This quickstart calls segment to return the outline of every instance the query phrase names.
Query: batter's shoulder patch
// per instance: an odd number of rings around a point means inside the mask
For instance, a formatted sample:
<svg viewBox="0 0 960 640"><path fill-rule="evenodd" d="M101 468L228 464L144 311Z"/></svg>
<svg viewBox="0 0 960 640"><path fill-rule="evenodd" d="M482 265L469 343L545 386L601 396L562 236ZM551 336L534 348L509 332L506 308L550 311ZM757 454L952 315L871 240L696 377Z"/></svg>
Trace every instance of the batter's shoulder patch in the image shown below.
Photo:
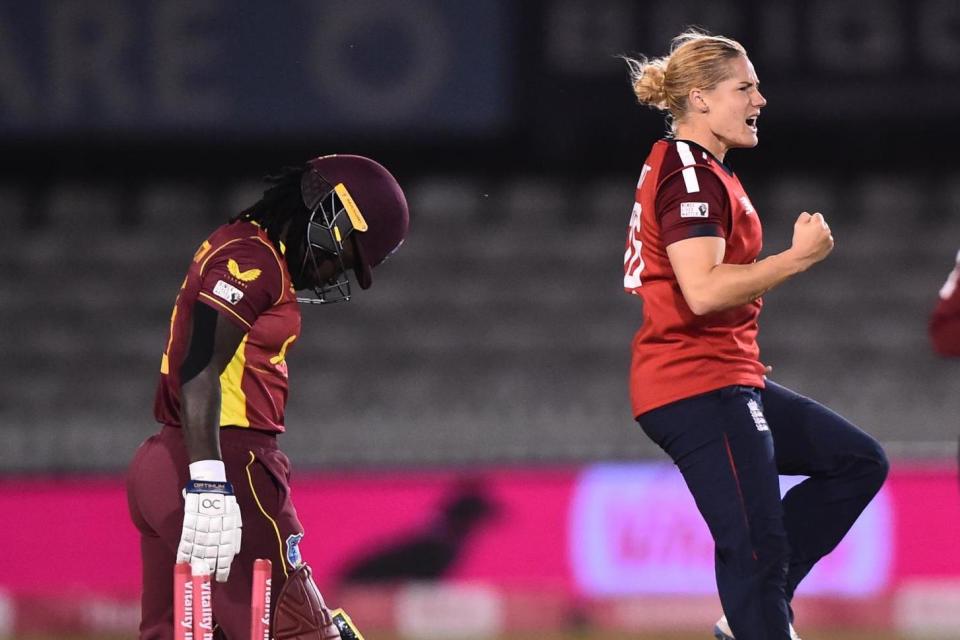
<svg viewBox="0 0 960 640"><path fill-rule="evenodd" d="M240 290L232 285L222 280L218 280L212 291L214 295L228 302L232 305L236 305L243 297L244 293Z"/></svg>

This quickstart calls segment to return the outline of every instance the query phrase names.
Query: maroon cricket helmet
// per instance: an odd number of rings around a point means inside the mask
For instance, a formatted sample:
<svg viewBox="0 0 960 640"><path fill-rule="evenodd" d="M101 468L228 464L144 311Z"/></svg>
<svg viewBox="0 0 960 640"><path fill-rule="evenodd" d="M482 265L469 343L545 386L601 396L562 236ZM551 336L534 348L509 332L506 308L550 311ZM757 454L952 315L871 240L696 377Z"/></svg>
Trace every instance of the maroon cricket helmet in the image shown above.
<svg viewBox="0 0 960 640"><path fill-rule="evenodd" d="M356 257L354 271L361 289L368 289L372 283L372 268L380 264L402 244L409 227L409 215L407 202L400 186L388 170L372 159L355 155L327 155L310 160L301 186L305 203L310 208L310 200L328 195L332 188L350 215L353 229L349 236L354 238Z"/></svg>

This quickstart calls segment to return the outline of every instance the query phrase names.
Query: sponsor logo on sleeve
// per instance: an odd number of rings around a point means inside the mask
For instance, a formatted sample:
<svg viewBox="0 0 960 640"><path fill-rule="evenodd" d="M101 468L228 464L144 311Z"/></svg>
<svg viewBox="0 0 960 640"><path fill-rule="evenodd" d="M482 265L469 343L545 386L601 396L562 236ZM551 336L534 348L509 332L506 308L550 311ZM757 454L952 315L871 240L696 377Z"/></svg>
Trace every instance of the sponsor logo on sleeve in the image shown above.
<svg viewBox="0 0 960 640"><path fill-rule="evenodd" d="M702 202L685 202L680 204L680 218L704 218L708 217L708 203Z"/></svg>
<svg viewBox="0 0 960 640"><path fill-rule="evenodd" d="M214 295L228 302L232 305L236 305L244 296L243 292L222 280L218 280L213 290Z"/></svg>
<svg viewBox="0 0 960 640"><path fill-rule="evenodd" d="M261 269L257 268L253 268L242 272L237 262L232 258L228 260L228 270L231 276L244 283L256 280L261 275Z"/></svg>

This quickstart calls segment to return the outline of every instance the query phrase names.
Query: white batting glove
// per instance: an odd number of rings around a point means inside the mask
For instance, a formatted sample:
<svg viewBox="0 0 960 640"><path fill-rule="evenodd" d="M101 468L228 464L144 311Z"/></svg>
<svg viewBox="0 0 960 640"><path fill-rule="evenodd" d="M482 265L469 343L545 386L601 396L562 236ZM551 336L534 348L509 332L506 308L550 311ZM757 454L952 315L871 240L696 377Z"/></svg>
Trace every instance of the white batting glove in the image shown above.
<svg viewBox="0 0 960 640"><path fill-rule="evenodd" d="M197 561L204 562L219 583L228 581L231 562L240 549L242 526L240 511L230 483L224 480L191 479L184 490L185 501L183 527L177 554L177 562L187 562L192 565Z"/></svg>

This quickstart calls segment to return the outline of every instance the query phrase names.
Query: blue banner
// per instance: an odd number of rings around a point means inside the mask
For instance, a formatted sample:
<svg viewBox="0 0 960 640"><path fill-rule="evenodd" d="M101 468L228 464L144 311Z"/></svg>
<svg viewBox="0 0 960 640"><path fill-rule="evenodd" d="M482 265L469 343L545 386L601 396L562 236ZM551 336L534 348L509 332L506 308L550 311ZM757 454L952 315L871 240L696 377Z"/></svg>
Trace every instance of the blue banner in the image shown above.
<svg viewBox="0 0 960 640"><path fill-rule="evenodd" d="M507 117L511 23L501 0L446 1L442 0L344 0L263 2L256 0L39 0L0 5L0 133L116 132L142 134L180 133L223 135L430 132L492 133L501 129Z"/></svg>

